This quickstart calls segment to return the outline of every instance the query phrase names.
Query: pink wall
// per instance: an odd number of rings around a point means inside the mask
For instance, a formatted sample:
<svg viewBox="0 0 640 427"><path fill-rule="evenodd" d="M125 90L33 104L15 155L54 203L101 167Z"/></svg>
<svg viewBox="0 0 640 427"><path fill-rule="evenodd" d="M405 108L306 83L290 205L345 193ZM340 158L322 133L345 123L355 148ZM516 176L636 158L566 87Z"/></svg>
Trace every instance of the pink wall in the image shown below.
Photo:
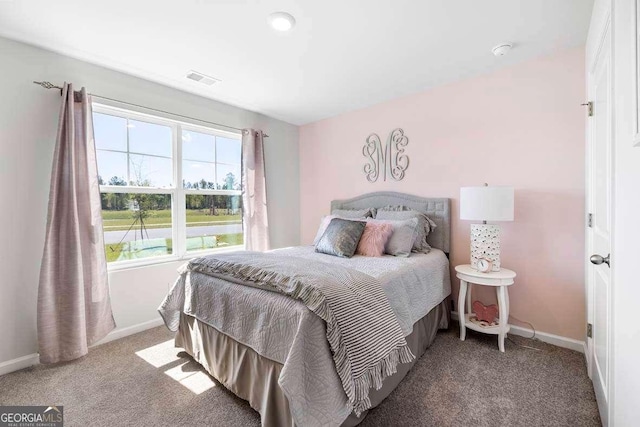
<svg viewBox="0 0 640 427"><path fill-rule="evenodd" d="M577 48L499 70L491 74L466 80L303 126L300 130L301 236L302 244L310 244L322 216L328 213L330 200L375 191L392 190L424 196L452 198L452 265L468 263L470 221L459 221L459 190L461 186L493 184L515 186L515 222L502 223L502 265L518 272L516 282L510 289L511 313L514 317L532 323L537 330L580 340L584 339L585 323L584 266L584 173L585 111L579 104L585 100L584 48ZM385 142L389 132L396 127L403 128L410 141L407 150L411 163L404 180L368 183L362 171L365 160L360 151L367 136L376 131ZM478 295L486 304L495 300L492 293L481 291ZM458 280L452 275L453 291L457 301ZM526 326L512 318L512 324Z"/></svg>

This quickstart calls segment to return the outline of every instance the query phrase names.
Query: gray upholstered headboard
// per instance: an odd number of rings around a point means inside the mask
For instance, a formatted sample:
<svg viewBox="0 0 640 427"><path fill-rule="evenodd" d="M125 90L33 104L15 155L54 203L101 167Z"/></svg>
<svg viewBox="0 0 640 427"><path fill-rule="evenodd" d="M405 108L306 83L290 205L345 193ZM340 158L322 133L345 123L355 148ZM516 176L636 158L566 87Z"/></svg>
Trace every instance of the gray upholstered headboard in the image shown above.
<svg viewBox="0 0 640 427"><path fill-rule="evenodd" d="M335 200L331 202L331 210L338 209L347 209L380 208L390 205L404 205L418 211L423 212L429 216L437 225L436 229L429 234L427 241L431 246L442 250L448 254L450 250L450 199L446 198L429 198L416 196L403 193L393 192L374 192L348 199L340 200Z"/></svg>

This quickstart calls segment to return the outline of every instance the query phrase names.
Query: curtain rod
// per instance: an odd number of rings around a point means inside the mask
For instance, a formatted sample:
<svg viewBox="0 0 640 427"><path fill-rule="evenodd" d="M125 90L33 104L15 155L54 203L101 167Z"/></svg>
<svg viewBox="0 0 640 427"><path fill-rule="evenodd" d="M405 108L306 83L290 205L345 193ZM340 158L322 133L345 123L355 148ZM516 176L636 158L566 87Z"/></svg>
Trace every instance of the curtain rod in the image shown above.
<svg viewBox="0 0 640 427"><path fill-rule="evenodd" d="M231 126L209 121L175 113L149 107L115 99L90 93L89 95L95 98L103 99L141 108L174 116L188 119L217 126L220 126L240 131L243 131L243 129ZM33 81L33 83L38 85L46 89L58 89L62 92L63 88L59 86L53 84L47 81ZM270 136L263 133L263 137L267 138Z"/></svg>

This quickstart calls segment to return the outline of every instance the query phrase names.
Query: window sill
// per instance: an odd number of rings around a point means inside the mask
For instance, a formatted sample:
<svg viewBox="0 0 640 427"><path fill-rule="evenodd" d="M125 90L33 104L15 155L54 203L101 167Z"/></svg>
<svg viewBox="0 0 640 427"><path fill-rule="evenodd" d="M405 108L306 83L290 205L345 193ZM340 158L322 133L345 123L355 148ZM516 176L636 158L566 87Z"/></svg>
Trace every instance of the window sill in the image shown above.
<svg viewBox="0 0 640 427"><path fill-rule="evenodd" d="M146 259L127 261L120 261L107 264L108 273L121 271L140 268L145 268L154 266L158 266L174 262L186 262L195 258L213 254L226 253L245 250L245 245L239 245L237 246L233 246L211 250L193 251L180 256L174 255Z"/></svg>

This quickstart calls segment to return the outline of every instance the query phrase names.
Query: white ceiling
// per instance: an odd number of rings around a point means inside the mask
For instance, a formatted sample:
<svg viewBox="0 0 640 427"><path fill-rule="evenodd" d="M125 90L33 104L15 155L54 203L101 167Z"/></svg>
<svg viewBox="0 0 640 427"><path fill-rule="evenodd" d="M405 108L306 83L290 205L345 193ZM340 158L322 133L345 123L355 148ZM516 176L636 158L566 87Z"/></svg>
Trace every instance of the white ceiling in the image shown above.
<svg viewBox="0 0 640 427"><path fill-rule="evenodd" d="M593 0L208 0L0 0L0 35L18 40L224 102L262 113L295 124L304 124L467 77L487 72L503 66L585 43ZM269 27L267 17L273 11L288 11L298 23L290 33L277 33ZM222 83L207 87L186 79L185 74L192 69L220 79ZM515 42L515 46L508 56L497 58L491 54L491 47L503 41Z"/></svg>

